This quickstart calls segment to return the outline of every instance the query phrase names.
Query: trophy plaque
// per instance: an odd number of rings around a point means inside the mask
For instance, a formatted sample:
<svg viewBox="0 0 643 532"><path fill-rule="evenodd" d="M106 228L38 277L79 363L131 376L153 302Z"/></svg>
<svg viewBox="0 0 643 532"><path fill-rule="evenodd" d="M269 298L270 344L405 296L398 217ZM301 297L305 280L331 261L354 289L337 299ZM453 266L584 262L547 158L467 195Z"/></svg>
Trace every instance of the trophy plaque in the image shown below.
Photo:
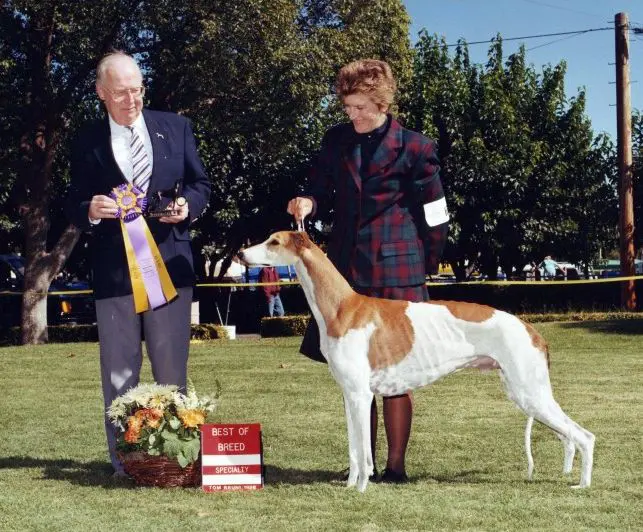
<svg viewBox="0 0 643 532"><path fill-rule="evenodd" d="M180 214L181 210L168 208L170 204L180 207L184 206L186 203L186 198L180 195L181 181L177 180L173 188L166 191L157 191L156 194L149 199L148 206L145 215L148 218L156 218L174 216ZM170 201L166 200L170 197Z"/></svg>

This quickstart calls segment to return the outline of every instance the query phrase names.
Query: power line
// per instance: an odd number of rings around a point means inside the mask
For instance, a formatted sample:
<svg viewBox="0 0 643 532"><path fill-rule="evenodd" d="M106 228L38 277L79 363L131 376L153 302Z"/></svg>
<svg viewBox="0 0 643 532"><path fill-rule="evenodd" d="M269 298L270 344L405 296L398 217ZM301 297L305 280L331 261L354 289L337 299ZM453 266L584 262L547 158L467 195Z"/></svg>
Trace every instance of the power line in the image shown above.
<svg viewBox="0 0 643 532"><path fill-rule="evenodd" d="M567 35L579 35L585 33L601 31L614 31L614 27L605 27L601 28L594 28L582 30L554 33L542 34L519 37L502 38L502 42L510 41L531 39ZM488 40L482 41L466 42L467 45L486 44L493 42L493 38ZM447 44L448 47L452 47L461 45L461 43L457 43L453 44ZM635 29L634 32L641 29Z"/></svg>
<svg viewBox="0 0 643 532"><path fill-rule="evenodd" d="M599 17L603 17L596 13L591 13L574 9L569 8L558 5L554 5L547 3L535 0L522 0L525 2L554 9L566 11L590 16Z"/></svg>
<svg viewBox="0 0 643 532"><path fill-rule="evenodd" d="M551 45L562 41L567 40L578 37L578 36L583 34L572 34L574 35L569 35L558 39L534 46L525 50L528 52L531 51Z"/></svg>

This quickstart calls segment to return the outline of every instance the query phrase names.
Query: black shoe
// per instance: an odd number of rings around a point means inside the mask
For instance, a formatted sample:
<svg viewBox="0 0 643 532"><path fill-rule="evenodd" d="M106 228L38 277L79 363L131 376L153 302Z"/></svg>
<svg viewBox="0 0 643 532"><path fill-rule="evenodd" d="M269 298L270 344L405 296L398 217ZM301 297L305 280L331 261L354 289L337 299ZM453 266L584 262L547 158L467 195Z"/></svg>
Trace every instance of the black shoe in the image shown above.
<svg viewBox="0 0 643 532"><path fill-rule="evenodd" d="M374 468L372 473L369 477L369 481L371 482L375 482L377 481L378 473L376 468ZM348 469L343 470L342 473L342 481L347 482L349 477L350 471L349 467Z"/></svg>
<svg viewBox="0 0 643 532"><path fill-rule="evenodd" d="M400 473L387 468L383 472L380 478L379 477L379 482L386 483L403 484L409 482L409 479L405 472Z"/></svg>

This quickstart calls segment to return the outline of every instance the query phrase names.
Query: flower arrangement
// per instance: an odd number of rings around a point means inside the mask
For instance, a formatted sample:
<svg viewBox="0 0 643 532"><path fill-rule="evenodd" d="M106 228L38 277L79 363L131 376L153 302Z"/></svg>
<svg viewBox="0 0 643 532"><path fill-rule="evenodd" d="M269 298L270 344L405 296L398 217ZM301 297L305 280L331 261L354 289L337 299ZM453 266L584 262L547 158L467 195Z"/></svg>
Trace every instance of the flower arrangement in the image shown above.
<svg viewBox="0 0 643 532"><path fill-rule="evenodd" d="M198 460L200 452L200 426L206 422L208 414L215 409L218 395L213 398L205 396L198 397L192 383L188 383L187 394L180 393L176 385L140 384L115 399L111 404L107 412L109 419L119 430L117 438L117 450L123 453L142 452L152 456L163 456L176 459L182 469Z"/></svg>

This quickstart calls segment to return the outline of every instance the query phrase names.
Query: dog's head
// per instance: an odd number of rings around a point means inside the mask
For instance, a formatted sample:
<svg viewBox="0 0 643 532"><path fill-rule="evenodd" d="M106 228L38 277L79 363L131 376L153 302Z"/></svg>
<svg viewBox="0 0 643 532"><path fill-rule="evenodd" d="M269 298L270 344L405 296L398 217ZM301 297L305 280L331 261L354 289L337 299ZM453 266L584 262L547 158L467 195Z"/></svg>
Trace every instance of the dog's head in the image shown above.
<svg viewBox="0 0 643 532"><path fill-rule="evenodd" d="M240 250L237 256L238 261L247 266L280 266L293 265L300 260L305 249L311 248L313 244L305 232L285 231L274 233L266 240L262 243L245 249Z"/></svg>

